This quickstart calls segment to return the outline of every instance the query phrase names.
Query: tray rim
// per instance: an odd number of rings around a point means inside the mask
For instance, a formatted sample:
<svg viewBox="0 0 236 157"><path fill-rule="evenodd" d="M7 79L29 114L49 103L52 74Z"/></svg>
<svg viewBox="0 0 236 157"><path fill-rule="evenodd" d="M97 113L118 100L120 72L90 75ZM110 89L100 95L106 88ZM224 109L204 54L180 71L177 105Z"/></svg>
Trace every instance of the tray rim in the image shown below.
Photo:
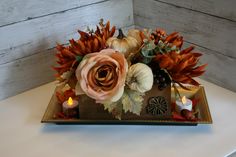
<svg viewBox="0 0 236 157"><path fill-rule="evenodd" d="M208 118L209 117L208 121L202 121L204 120L198 121L179 121L171 119L149 120L96 120L72 119L67 120L63 119L48 119L46 118L46 114L48 113L51 102L53 100L53 96L57 88L54 89L54 92L49 102L42 118L41 123L47 123L65 125L71 124L80 125L178 125L195 126L199 124L212 124L213 122L208 103L205 91L204 86L201 85L197 87L193 86L188 86L186 87L194 88L198 90L202 90L203 95L203 101L207 102L206 103L206 109Z"/></svg>

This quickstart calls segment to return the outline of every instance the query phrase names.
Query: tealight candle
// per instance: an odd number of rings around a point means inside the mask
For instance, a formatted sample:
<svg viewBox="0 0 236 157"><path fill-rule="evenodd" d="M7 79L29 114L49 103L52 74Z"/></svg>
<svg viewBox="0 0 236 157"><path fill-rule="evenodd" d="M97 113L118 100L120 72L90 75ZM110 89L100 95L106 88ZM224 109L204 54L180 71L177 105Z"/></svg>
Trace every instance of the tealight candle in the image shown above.
<svg viewBox="0 0 236 157"><path fill-rule="evenodd" d="M184 96L183 96L181 100L176 100L176 108L177 112L179 112L180 114L181 110L186 109L190 111L192 111L192 101Z"/></svg>
<svg viewBox="0 0 236 157"><path fill-rule="evenodd" d="M69 98L69 99L62 104L63 110L63 114L64 112L65 116L70 117L76 117L78 114L78 101L74 100L70 97Z"/></svg>

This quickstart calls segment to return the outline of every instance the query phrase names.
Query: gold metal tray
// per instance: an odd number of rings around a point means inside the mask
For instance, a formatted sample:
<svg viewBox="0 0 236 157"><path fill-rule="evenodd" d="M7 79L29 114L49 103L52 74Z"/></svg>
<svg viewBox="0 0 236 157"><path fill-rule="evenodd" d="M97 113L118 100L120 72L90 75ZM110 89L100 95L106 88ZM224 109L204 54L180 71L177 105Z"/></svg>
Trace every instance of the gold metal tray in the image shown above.
<svg viewBox="0 0 236 157"><path fill-rule="evenodd" d="M198 116L200 120L196 121L181 121L170 119L150 120L93 120L85 119L87 120L81 119L55 119L54 116L59 110L60 112L60 107L58 104L57 98L55 93L58 89L56 88L54 93L51 99L43 117L41 121L43 123L67 124L107 124L128 125L133 125L131 124L138 125L187 125L208 124L212 124L212 120L206 97L205 91L203 86L195 87L190 86L191 91L184 90L179 88L180 94L186 96L190 98L197 98L199 101L197 106L196 106L199 111L199 112ZM174 100L174 92L172 88L171 93L171 98L173 102Z"/></svg>

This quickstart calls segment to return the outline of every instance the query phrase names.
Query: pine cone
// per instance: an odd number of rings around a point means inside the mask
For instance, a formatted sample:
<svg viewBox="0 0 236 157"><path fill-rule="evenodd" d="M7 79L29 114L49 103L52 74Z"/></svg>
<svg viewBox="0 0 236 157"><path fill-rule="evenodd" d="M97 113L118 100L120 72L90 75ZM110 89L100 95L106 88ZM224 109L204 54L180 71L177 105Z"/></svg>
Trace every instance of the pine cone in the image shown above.
<svg viewBox="0 0 236 157"><path fill-rule="evenodd" d="M56 67L52 67L58 72L58 76L59 76L65 72L70 70L71 69L76 68L79 63L80 59L84 56L89 53L98 52L103 49L106 48L106 41L108 38L113 36L115 32L115 26L113 26L110 31L110 23L109 21L105 24L107 25L102 25L100 29L97 25L97 30L93 33L89 33L78 30L78 32L80 35L80 39L76 41L76 40L73 39L69 40L70 44L69 46L65 46L58 44L56 48L59 51L56 55L57 59L58 57L57 63L61 66Z"/></svg>
<svg viewBox="0 0 236 157"><path fill-rule="evenodd" d="M207 64L201 65L202 66L197 66L197 64L199 60L199 58L202 54L194 52L191 51L195 48L194 47L190 47L188 48L183 50L179 53L173 51L169 53L163 54L158 54L155 58L154 60L158 62L160 67L167 70L171 77L173 82L178 83L181 87L185 87L182 84L182 83L187 84L189 84L197 86L200 84L192 78L195 77L202 75L205 72L204 69L205 68Z"/></svg>

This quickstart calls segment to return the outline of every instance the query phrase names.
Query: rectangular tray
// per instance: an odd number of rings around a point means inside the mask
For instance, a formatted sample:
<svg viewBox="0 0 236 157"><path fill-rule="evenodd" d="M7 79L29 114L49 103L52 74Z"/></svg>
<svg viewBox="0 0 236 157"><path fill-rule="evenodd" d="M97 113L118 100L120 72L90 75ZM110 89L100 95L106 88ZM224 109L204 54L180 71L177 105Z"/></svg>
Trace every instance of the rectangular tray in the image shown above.
<svg viewBox="0 0 236 157"><path fill-rule="evenodd" d="M59 108L57 98L55 94L58 89L56 88L47 108L43 117L41 121L43 123L67 124L102 124L133 125L191 125L191 126L199 124L212 124L212 120L206 97L205 91L203 86L195 87L191 86L187 87L191 89L191 91L184 90L178 87L179 91L180 91L181 95L184 95L190 98L198 98L199 100L198 108L200 112L199 116L201 120L193 122L194 121L181 121L164 119L156 120L93 120L71 119L67 120L63 119L57 119L53 118L56 112L58 112ZM175 90L171 89L171 96L172 102L174 99L174 91Z"/></svg>

